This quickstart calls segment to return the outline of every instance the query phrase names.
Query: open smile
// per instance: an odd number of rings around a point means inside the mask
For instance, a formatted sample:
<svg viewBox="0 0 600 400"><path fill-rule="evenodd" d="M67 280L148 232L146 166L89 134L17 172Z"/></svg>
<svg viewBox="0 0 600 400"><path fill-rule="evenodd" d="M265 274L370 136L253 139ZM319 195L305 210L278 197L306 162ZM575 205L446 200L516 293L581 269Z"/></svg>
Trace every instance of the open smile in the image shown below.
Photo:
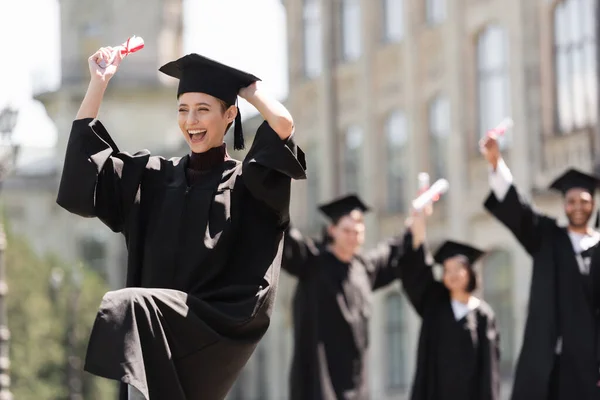
<svg viewBox="0 0 600 400"><path fill-rule="evenodd" d="M207 132L206 130L188 130L187 132L189 136L192 143L199 143L203 141L206 136Z"/></svg>

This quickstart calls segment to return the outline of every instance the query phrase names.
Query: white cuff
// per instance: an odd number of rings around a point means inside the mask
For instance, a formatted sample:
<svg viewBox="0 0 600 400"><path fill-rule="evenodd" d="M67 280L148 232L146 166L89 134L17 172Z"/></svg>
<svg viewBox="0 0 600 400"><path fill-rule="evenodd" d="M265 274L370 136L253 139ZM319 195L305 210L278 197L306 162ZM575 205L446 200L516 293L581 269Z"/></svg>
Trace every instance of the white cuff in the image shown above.
<svg viewBox="0 0 600 400"><path fill-rule="evenodd" d="M510 170L506 164L503 159L500 159L497 164L496 172L490 168L489 179L489 183L490 187L498 201L502 202L513 183L513 178L512 174Z"/></svg>

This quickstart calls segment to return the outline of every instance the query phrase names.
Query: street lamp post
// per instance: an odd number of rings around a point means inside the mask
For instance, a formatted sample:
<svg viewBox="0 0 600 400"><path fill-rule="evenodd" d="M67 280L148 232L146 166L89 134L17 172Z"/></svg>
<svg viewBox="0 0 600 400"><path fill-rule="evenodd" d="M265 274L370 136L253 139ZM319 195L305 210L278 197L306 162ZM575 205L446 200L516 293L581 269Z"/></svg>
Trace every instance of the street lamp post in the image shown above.
<svg viewBox="0 0 600 400"><path fill-rule="evenodd" d="M13 398L10 388L10 364L9 347L10 333L7 322L7 315L6 296L8 292L8 286L6 280L5 252L7 245L6 237L3 224L0 220L0 400L12 400ZM12 108L6 107L0 113L0 137L3 146L8 145L10 152L9 157L5 157L0 160L0 184L3 182L14 163L18 148L13 143L12 138L12 134L17 122L18 111Z"/></svg>

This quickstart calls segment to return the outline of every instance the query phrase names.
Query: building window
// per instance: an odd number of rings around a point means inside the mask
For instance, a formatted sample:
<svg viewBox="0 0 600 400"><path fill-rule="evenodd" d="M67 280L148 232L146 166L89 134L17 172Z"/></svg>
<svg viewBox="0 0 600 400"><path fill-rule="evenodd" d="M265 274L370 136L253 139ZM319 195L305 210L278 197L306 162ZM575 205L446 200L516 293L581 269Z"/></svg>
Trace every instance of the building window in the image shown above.
<svg viewBox="0 0 600 400"><path fill-rule="evenodd" d="M387 319L386 323L387 359L387 387L390 389L398 389L406 386L406 337L405 316L402 297L399 293L393 293L388 296L386 300L386 309Z"/></svg>
<svg viewBox="0 0 600 400"><path fill-rule="evenodd" d="M478 37L477 48L478 105L479 119L478 129L479 137L483 137L487 131L493 128L505 118L510 115L510 104L507 36L505 30L498 26L488 26ZM501 145L505 145L505 140L501 139Z"/></svg>
<svg viewBox="0 0 600 400"><path fill-rule="evenodd" d="M344 61L355 61L361 56L361 17L360 0L341 0L341 36L342 56Z"/></svg>
<svg viewBox="0 0 600 400"><path fill-rule="evenodd" d="M322 32L321 5L319 0L304 0L303 7L303 34L304 56L304 73L307 78L314 78L319 76L322 72L323 54L322 42L323 44Z"/></svg>
<svg viewBox="0 0 600 400"><path fill-rule="evenodd" d="M307 165L311 167L307 170L306 189L307 213L307 221L310 227L316 227L320 221L319 214L317 210L317 204L319 201L320 170L319 153L318 147L314 145L310 145L307 149L306 156Z"/></svg>
<svg viewBox="0 0 600 400"><path fill-rule="evenodd" d="M497 251L490 254L485 260L482 273L484 298L490 305L494 311L496 318L497 326L501 333L501 338L500 343L502 356L500 366L501 373L504 378L509 378L512 374L512 369L514 362L513 356L515 343L514 330L513 297L514 299L513 285L513 271L511 255L505 251Z"/></svg>
<svg viewBox="0 0 600 400"><path fill-rule="evenodd" d="M400 212L404 210L405 204L405 180L409 165L408 160L408 129L406 117L402 111L394 111L388 117L385 123L386 152L387 158L387 207L389 212Z"/></svg>
<svg viewBox="0 0 600 400"><path fill-rule="evenodd" d="M438 96L430 102L428 110L428 120L430 140L430 145L432 160L432 169L434 176L434 180L441 178L446 177L447 173L447 165L448 141L450 125L450 105L446 98L441 96Z"/></svg>
<svg viewBox="0 0 600 400"><path fill-rule="evenodd" d="M567 0L558 4L554 11L554 53L556 97L556 122L559 132L568 133L579 128L592 125L597 121L597 71L595 23L595 8L593 0Z"/></svg>
<svg viewBox="0 0 600 400"><path fill-rule="evenodd" d="M446 16L446 0L426 0L425 8L426 12L426 20L429 25L437 25L441 23L445 20Z"/></svg>
<svg viewBox="0 0 600 400"><path fill-rule="evenodd" d="M383 28L383 40L386 42L393 42L401 40L404 34L404 0L383 0L383 17L384 21Z"/></svg>
<svg viewBox="0 0 600 400"><path fill-rule="evenodd" d="M346 130L345 137L345 148L343 161L344 165L344 191L348 193L361 193L361 179L360 179L362 159L361 153L361 149L363 141L363 131L361 127L357 125L352 125Z"/></svg>
<svg viewBox="0 0 600 400"><path fill-rule="evenodd" d="M106 260L107 254L106 243L100 238L90 236L79 239L79 253L81 260L101 274L106 275Z"/></svg>

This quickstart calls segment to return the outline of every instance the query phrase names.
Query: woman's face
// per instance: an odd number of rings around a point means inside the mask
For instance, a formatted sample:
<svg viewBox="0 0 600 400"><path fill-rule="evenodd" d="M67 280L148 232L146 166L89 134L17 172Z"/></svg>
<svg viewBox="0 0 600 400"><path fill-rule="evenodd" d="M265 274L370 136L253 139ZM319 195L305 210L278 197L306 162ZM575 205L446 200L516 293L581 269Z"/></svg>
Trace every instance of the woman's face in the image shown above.
<svg viewBox="0 0 600 400"><path fill-rule="evenodd" d="M208 94L195 92L181 94L178 100L178 122L180 129L192 152L197 153L203 153L210 149L221 145L228 126L235 118L237 114L237 107L231 105L227 110L223 110L223 103L218 99Z"/></svg>
<svg viewBox="0 0 600 400"><path fill-rule="evenodd" d="M443 265L444 267L443 282L447 289L452 292L456 292L467 291L470 277L464 257L460 256L455 256L444 261Z"/></svg>

